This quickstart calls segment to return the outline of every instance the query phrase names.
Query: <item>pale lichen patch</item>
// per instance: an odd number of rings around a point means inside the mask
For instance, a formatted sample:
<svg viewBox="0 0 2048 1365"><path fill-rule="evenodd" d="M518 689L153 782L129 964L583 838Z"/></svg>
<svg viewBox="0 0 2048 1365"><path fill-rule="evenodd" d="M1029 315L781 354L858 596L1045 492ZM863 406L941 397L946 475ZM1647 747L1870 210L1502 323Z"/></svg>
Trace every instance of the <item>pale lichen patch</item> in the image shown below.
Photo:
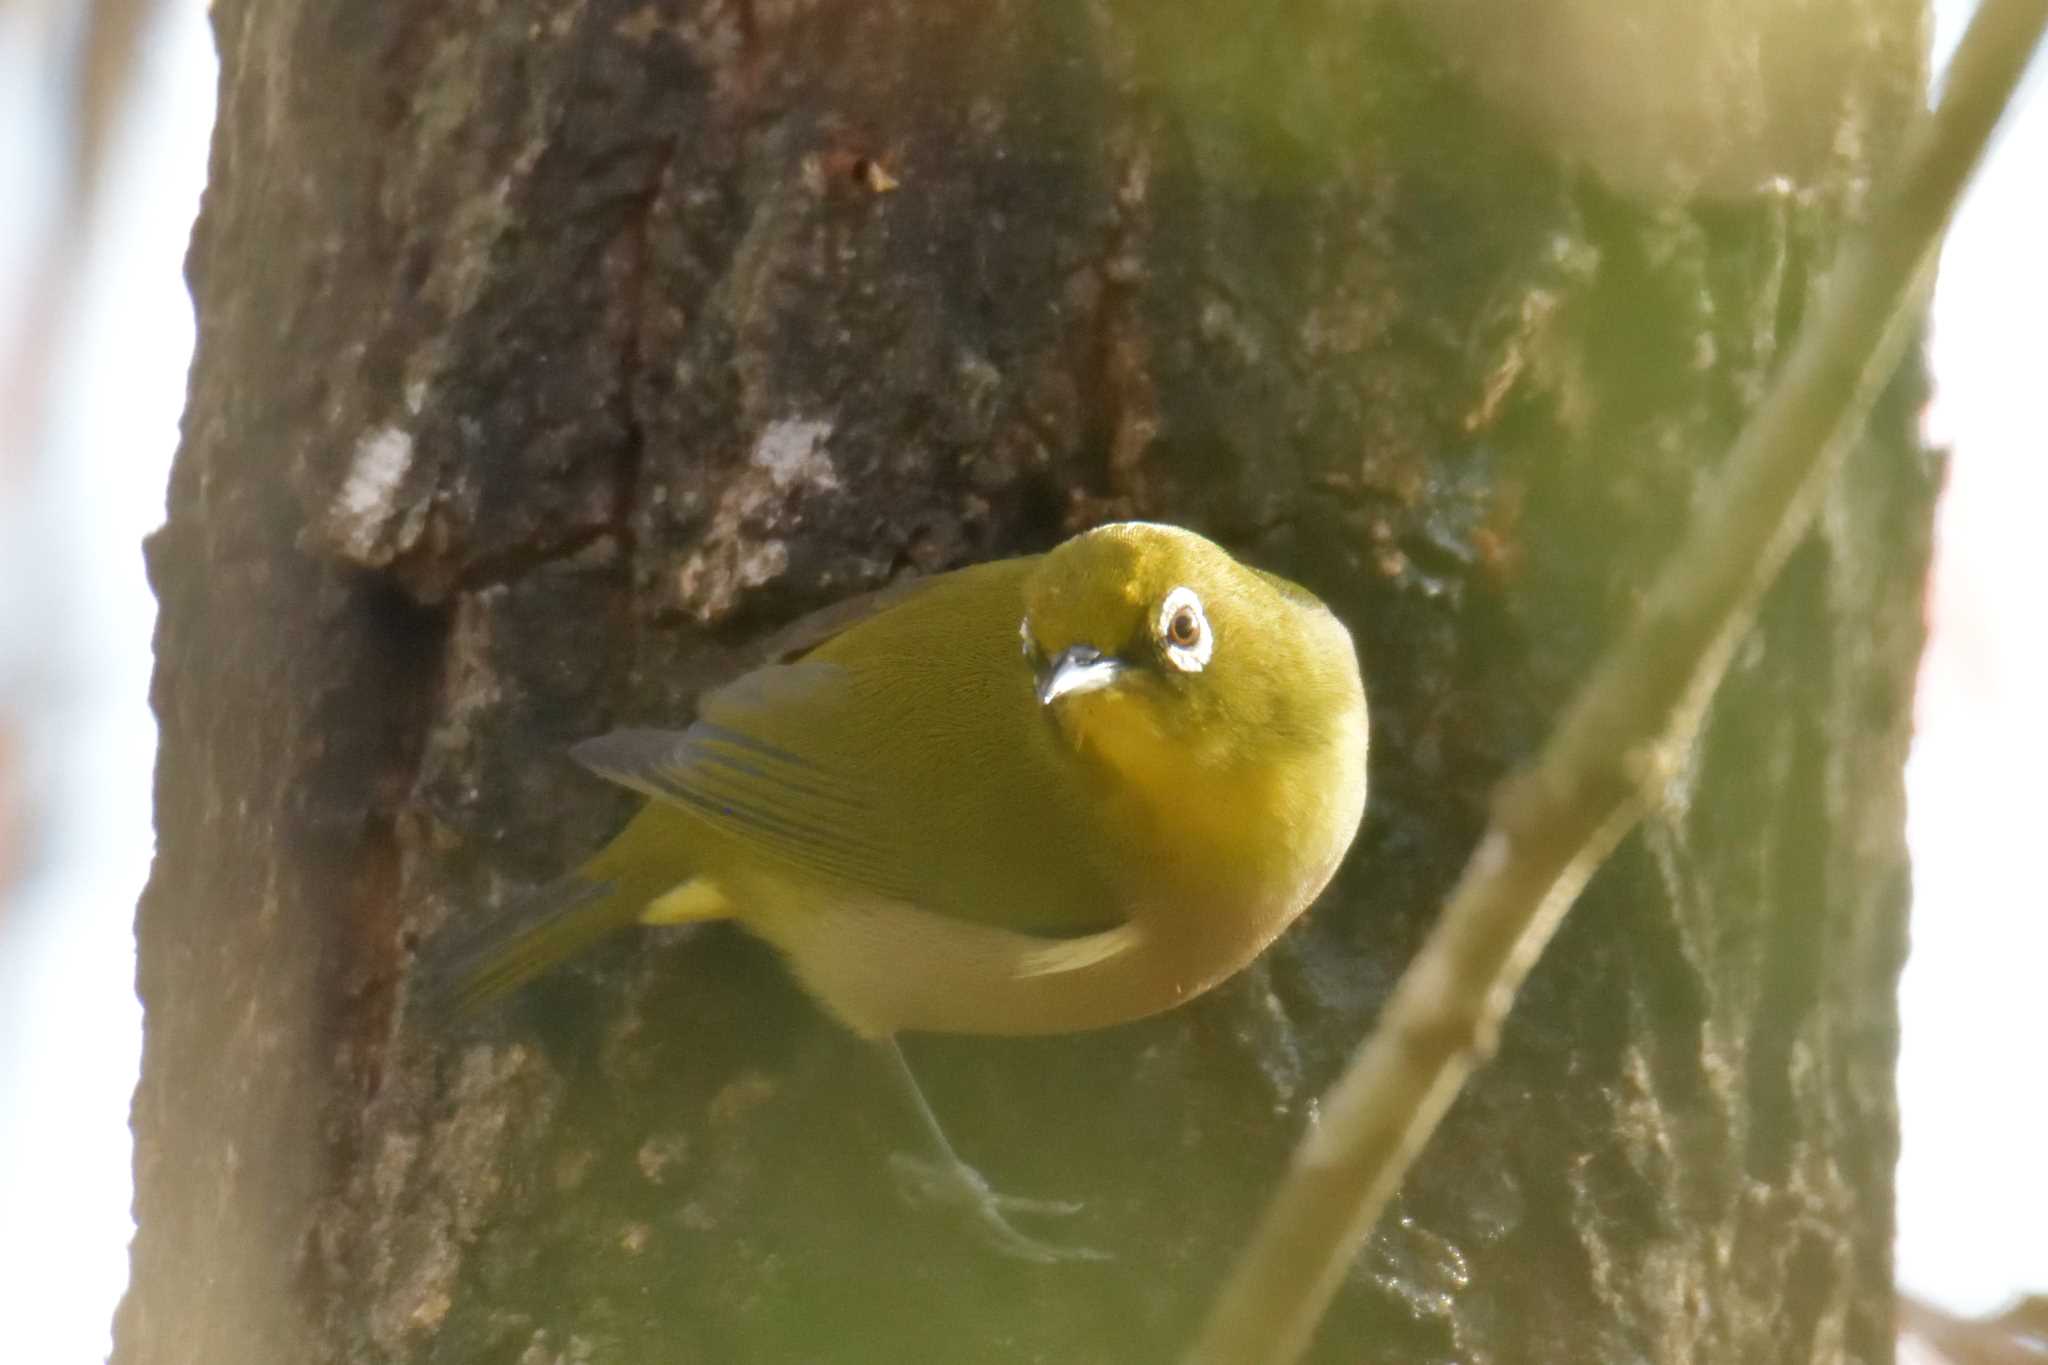
<svg viewBox="0 0 2048 1365"><path fill-rule="evenodd" d="M669 1169L687 1157L689 1148L687 1135L679 1133L649 1137L636 1152L635 1161L642 1176L651 1183L659 1184L663 1182Z"/></svg>
<svg viewBox="0 0 2048 1365"><path fill-rule="evenodd" d="M415 462L415 444L410 432L387 424L370 431L357 442L340 489L327 508L322 524L326 542L347 558L366 567L382 567L416 543L425 524L426 502L411 495L410 488Z"/></svg>
<svg viewBox="0 0 2048 1365"><path fill-rule="evenodd" d="M486 1213L500 1198L506 1147L532 1128L543 1126L560 1093L532 1050L520 1045L503 1047L479 1044L466 1049L457 1063L444 1110L424 1125L387 1131L357 1199L377 1210L369 1231L368 1283L374 1287L366 1325L371 1339L387 1352L397 1352L410 1335L438 1330L452 1308L466 1247L476 1239Z"/></svg>
<svg viewBox="0 0 2048 1365"><path fill-rule="evenodd" d="M776 491L786 491L801 484L822 491L838 490L841 485L824 445L834 430L830 423L812 419L784 419L770 423L757 440L750 455L751 465L767 472Z"/></svg>
<svg viewBox="0 0 2048 1365"><path fill-rule="evenodd" d="M721 495L701 542L675 573L676 592L684 609L700 621L713 622L733 612L743 594L778 579L789 570L790 556L787 535L802 523L802 503L807 497L838 491L843 485L826 446L834 428L828 421L788 417L767 424L751 447L746 465Z"/></svg>

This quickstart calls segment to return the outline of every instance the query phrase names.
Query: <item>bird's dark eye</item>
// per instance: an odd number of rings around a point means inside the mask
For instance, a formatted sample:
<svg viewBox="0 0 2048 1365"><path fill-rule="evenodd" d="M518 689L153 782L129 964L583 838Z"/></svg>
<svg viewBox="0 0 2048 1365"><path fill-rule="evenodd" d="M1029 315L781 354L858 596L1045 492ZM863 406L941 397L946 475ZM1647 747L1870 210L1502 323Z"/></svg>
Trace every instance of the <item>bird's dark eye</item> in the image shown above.
<svg viewBox="0 0 2048 1365"><path fill-rule="evenodd" d="M1160 606L1155 622L1156 636L1164 662L1181 673L1199 673L1208 663L1215 647L1214 636L1200 600L1192 589L1181 585L1168 593Z"/></svg>

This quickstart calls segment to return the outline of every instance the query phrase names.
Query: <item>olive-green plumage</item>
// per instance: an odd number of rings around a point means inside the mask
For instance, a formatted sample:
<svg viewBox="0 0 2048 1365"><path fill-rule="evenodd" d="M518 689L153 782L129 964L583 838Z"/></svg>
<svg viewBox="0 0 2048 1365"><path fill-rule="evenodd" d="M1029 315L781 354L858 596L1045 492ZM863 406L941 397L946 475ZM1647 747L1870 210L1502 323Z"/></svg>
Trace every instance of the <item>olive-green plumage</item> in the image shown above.
<svg viewBox="0 0 2048 1365"><path fill-rule="evenodd" d="M770 664L707 696L687 731L623 730L579 747L583 763L652 799L611 844L553 892L552 912L469 965L455 988L470 1003L506 991L622 925L730 917L779 948L821 1003L858 1032L879 1038L906 1029L999 1033L1055 1032L1111 1024L1169 1007L1238 971L1320 892L1352 839L1364 805L1367 726L1364 698L1350 635L1315 598L1287 582L1237 563L1212 542L1174 527L1119 523L1077 537L1047 554L974 566L884 593L872 613L835 611L832 632L792 662Z"/></svg>

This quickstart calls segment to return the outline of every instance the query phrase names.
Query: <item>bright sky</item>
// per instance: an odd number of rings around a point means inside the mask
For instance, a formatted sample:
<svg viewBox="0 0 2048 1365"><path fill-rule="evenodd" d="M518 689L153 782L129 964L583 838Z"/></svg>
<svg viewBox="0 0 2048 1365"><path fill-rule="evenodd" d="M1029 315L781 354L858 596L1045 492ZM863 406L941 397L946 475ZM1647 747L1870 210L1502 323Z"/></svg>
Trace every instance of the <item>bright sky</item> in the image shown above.
<svg viewBox="0 0 2048 1365"><path fill-rule="evenodd" d="M106 1358L112 1311L126 1282L131 1193L128 1106L139 1057L140 1009L133 992L133 915L153 847L149 796L156 730L146 702L155 604L144 581L139 540L163 520L165 483L183 400L193 321L181 274L185 241L203 177L213 98L213 55L201 5L173 3L144 47L140 95L107 171L123 212L101 216L88 244L94 264L56 362L46 445L31 463L28 497L0 533L0 618L0 684L27 685L41 713L27 757L40 820L39 866L0 922L0 1314L7 1361L83 1365ZM47 108L36 121L0 123L0 191L22 208L36 203L22 143L48 128ZM0 87L12 86L4 108L40 83L0 26ZM12 284L20 256L0 256L0 280ZM31 246L24 233L0 240L0 250L18 252Z"/></svg>
<svg viewBox="0 0 2048 1365"><path fill-rule="evenodd" d="M2039 329L2048 307L2048 116L2043 63L2037 59L2020 107L1951 227L1938 282L1932 345L1937 394L1929 432L1955 451L1938 527L1937 569L1929 598L1935 631L1922 673L1916 742L1908 770L1909 838L1914 857L1913 948L1900 992L1905 1037L1898 1071L1905 1141L1898 1176L1898 1276L1903 1285L1958 1311L1982 1313L2022 1289L2048 1293L2048 1014L2048 884L2032 860L2033 840L2043 837L2042 775L2048 772L2048 543L2040 524L2048 502L2048 426L2038 388L2046 379ZM1937 0L1938 47L1949 50L1973 5Z"/></svg>
<svg viewBox="0 0 2048 1365"><path fill-rule="evenodd" d="M146 79L110 168L122 210L93 233L95 270L60 361L48 448L36 465L33 515L0 516L0 677L45 695L51 724L29 757L36 790L50 793L44 865L0 927L0 1315L12 1360L81 1365L105 1358L109 1317L126 1278L129 1188L127 1105L139 1050L130 925L150 856L149 783L154 734L146 703L152 609L136 542L160 519L192 331L179 265L204 166L214 64L200 4L175 3L145 49ZM1937 297L1934 359L1940 391L1930 429L1956 447L1933 598L1940 625L1926 666L1909 781L1915 872L1914 950L1902 992L1907 1031L1899 1071L1906 1137L1898 1184L1900 1280L1959 1312L1988 1310L2022 1288L2048 1292L2048 1089L2040 1081L2048 1029L2048 889L2026 858L2040 833L2042 775L2048 766L2048 636L2041 518L2048 503L2048 422L2042 418L2040 320L2048 315L2047 100L2035 99L2011 129L1953 228ZM46 166L33 142L48 130L8 7L0 5L0 178L17 211L0 215L0 310L12 309ZM1943 53L1960 31L1966 0L1935 0ZM115 375L121 401L104 400Z"/></svg>

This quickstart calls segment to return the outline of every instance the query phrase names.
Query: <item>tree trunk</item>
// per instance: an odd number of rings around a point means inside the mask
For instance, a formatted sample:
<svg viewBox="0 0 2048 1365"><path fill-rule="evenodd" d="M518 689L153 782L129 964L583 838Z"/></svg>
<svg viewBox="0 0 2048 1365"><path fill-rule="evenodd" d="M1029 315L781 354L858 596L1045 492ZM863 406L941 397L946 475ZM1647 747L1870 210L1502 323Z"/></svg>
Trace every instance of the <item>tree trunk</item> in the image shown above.
<svg viewBox="0 0 2048 1365"><path fill-rule="evenodd" d="M1168 1361L1182 1348L1325 1085L1408 957L1481 826L1488 796L1622 622L1762 386L1923 89L1921 9L1913 0L1332 4L504 0L493 5L217 1L221 121L190 263L200 340L167 524L148 554L160 600L158 860L139 920L147 1041L136 1111L139 1230L116 1362ZM408 990L420 954L594 848L630 804L565 760L567 743L621 723L673 724L790 616L895 578L1046 546L1086 524L1131 515L1187 523L1319 592L1354 627L1375 719L1369 815L1340 882L1258 968L1174 1015L1093 1035L1037 1040L911 1038L910 1053L965 1155L1006 1188L1086 1201L1062 1237L1113 1251L1111 1263L1045 1268L998 1260L892 1188L886 1156L915 1138L881 1077L755 943L727 931L633 934L463 1029L430 1023ZM1907 905L1901 779L1934 480L1916 439L1917 370L1898 382L1742 652L1670 799L1601 873L1323 1326L1319 1361L1876 1361L1889 1359L1894 997Z"/></svg>

